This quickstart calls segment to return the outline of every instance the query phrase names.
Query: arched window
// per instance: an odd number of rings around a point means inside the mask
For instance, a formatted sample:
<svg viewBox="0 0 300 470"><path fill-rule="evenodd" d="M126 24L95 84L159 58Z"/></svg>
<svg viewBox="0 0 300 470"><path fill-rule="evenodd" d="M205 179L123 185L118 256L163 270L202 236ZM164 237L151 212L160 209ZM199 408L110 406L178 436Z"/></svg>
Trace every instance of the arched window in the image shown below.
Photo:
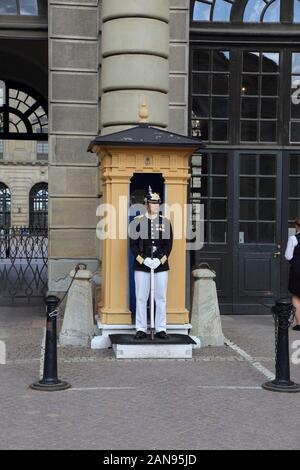
<svg viewBox="0 0 300 470"><path fill-rule="evenodd" d="M38 0L1 0L0 5L0 15L19 15L34 16L38 16L39 12L38 4Z"/></svg>
<svg viewBox="0 0 300 470"><path fill-rule="evenodd" d="M244 11L244 21L247 22L260 23L258 22L273 23L280 23L280 0L248 0L247 4Z"/></svg>
<svg viewBox="0 0 300 470"><path fill-rule="evenodd" d="M0 183L0 228L5 227L9 227L10 225L11 211L11 194L9 189L4 183Z"/></svg>
<svg viewBox="0 0 300 470"><path fill-rule="evenodd" d="M198 1L198 0L194 2L193 19L195 21L212 21L229 22L230 20L231 10L235 0L203 0Z"/></svg>
<svg viewBox="0 0 300 470"><path fill-rule="evenodd" d="M29 220L29 224L31 228L47 228L48 222L48 187L47 183L39 183L32 187L30 192L29 201L30 214Z"/></svg>
<svg viewBox="0 0 300 470"><path fill-rule="evenodd" d="M7 83L0 81L0 139L47 140L48 118L46 109L47 103L38 96L25 88L21 89L17 84Z"/></svg>
<svg viewBox="0 0 300 470"><path fill-rule="evenodd" d="M234 21L250 23L279 23L281 19L281 0L199 0L195 0L193 5L192 16L193 21L206 22L225 22ZM300 0L295 0L295 16L300 20Z"/></svg>

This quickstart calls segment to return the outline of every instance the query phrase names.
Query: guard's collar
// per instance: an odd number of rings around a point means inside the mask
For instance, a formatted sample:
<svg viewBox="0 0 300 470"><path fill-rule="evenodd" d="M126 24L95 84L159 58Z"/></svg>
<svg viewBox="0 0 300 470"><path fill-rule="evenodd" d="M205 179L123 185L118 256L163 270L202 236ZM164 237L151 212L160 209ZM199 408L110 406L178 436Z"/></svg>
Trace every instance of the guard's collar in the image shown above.
<svg viewBox="0 0 300 470"><path fill-rule="evenodd" d="M145 215L146 215L147 218L151 220L155 220L159 215L159 214L154 215L156 216L151 216L148 212L148 210Z"/></svg>

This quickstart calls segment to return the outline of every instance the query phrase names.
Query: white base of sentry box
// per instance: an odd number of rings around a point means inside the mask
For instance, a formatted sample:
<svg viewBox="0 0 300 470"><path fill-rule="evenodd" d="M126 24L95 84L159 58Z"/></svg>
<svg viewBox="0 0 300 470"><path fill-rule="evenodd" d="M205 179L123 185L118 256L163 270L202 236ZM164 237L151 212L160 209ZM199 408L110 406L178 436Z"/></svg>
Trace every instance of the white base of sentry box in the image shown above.
<svg viewBox="0 0 300 470"><path fill-rule="evenodd" d="M122 345L118 344L112 346L117 359L192 359L192 345L157 345L153 346L145 345L139 345L135 346L131 345Z"/></svg>

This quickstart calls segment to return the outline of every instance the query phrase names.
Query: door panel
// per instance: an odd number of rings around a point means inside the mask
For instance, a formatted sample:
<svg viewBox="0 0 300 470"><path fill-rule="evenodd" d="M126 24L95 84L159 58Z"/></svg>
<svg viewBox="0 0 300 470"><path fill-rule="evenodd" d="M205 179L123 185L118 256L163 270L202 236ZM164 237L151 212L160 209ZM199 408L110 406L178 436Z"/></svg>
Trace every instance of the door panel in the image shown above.
<svg viewBox="0 0 300 470"><path fill-rule="evenodd" d="M279 277L276 272L278 269L278 262L268 253L241 253L239 260L239 278L240 282L239 287L239 293L240 297L271 297L278 293L279 285Z"/></svg>
<svg viewBox="0 0 300 470"><path fill-rule="evenodd" d="M237 231L235 235L234 244L237 254L238 265L237 267L238 273L236 294L234 300L235 306L234 310L240 313L267 313L265 305L273 303L274 299L280 296L280 271L281 249L277 247L281 246L281 206L282 190L281 186L282 166L282 157L281 152L261 151L254 152L237 152L235 159L235 178L237 194L235 212Z"/></svg>
<svg viewBox="0 0 300 470"><path fill-rule="evenodd" d="M207 263L210 267L213 270L217 273L216 284L218 292L218 295L221 300L226 299L232 299L232 279L231 275L232 267L232 261L231 256L227 253L220 253L216 252L212 253L203 251L198 259L198 265L201 263Z"/></svg>
<svg viewBox="0 0 300 470"><path fill-rule="evenodd" d="M204 234L205 242L204 247L201 251L191 252L191 259L192 269L197 268L200 263L208 263L211 268L217 273L216 282L219 300L222 311L226 310L226 313L232 313L233 293L232 287L233 283L232 242L233 225L231 224L232 216L232 212L231 189L233 184L232 160L232 152L227 152L220 150L214 151L205 151L200 155L194 155L192 163L192 172L190 196L190 202L193 207L193 213L196 214L200 204L204 204Z"/></svg>
<svg viewBox="0 0 300 470"><path fill-rule="evenodd" d="M205 158L197 156L201 164L195 171L196 184L193 189L197 196L192 202L204 203L205 207L205 241L204 248L192 255L192 268L196 267L202 262L207 262L217 274L216 281L221 314L270 314L269 306L273 305L276 299L287 294L288 263L284 260L284 251L288 235L287 227L292 228L294 218L300 214L294 214L300 207L300 152L284 155L282 151L260 150L219 152L211 150L205 152ZM222 165L213 160L220 157L224 158ZM226 159L226 182L225 184L224 163ZM282 227L286 227L284 237ZM286 183L289 178L289 189ZM219 230L214 231L215 225Z"/></svg>

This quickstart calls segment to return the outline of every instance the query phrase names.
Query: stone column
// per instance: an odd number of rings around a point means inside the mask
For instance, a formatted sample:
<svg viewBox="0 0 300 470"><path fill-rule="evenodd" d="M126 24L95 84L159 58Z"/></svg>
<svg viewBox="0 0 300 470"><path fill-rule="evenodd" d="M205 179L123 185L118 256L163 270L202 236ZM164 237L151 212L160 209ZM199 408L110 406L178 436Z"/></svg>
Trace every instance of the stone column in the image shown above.
<svg viewBox="0 0 300 470"><path fill-rule="evenodd" d="M98 161L93 155L86 153L90 139L99 134L99 75L100 11L99 0L48 0L49 22L49 230L49 291L65 291L70 282L69 272L80 261L85 262L93 273L99 266L99 244L96 238L96 209L99 202L99 192Z"/></svg>
<svg viewBox="0 0 300 470"><path fill-rule="evenodd" d="M74 281L68 295L62 328L60 335L60 346L67 346L84 347L89 346L90 342L94 335L93 312L92 285L91 286L92 273L87 270L80 269L79 271L72 270L69 277L74 280Z"/></svg>
<svg viewBox="0 0 300 470"><path fill-rule="evenodd" d="M189 44L190 22L190 5L193 3L189 0L170 0L170 52L169 61L170 69L169 73L170 79L169 104L169 130L184 135L188 135L189 83ZM187 252L186 261L186 306L190 309L190 252Z"/></svg>
<svg viewBox="0 0 300 470"><path fill-rule="evenodd" d="M101 120L102 134L114 132L139 123L139 109L142 102L146 101L150 114L149 124L164 128L168 126L169 56L169 0L128 0L124 1L116 0L103 0L102 4L102 85Z"/></svg>
<svg viewBox="0 0 300 470"><path fill-rule="evenodd" d="M209 269L197 269L193 271L193 276L195 281L192 314L192 335L195 337L200 339L201 346L205 347L210 346L216 347L224 345L224 338L223 334L216 287L215 280L216 274Z"/></svg>
<svg viewBox="0 0 300 470"><path fill-rule="evenodd" d="M170 0L170 82L169 105L169 130L175 132L186 135L188 132L188 100L189 78L189 41L190 19L190 0Z"/></svg>

